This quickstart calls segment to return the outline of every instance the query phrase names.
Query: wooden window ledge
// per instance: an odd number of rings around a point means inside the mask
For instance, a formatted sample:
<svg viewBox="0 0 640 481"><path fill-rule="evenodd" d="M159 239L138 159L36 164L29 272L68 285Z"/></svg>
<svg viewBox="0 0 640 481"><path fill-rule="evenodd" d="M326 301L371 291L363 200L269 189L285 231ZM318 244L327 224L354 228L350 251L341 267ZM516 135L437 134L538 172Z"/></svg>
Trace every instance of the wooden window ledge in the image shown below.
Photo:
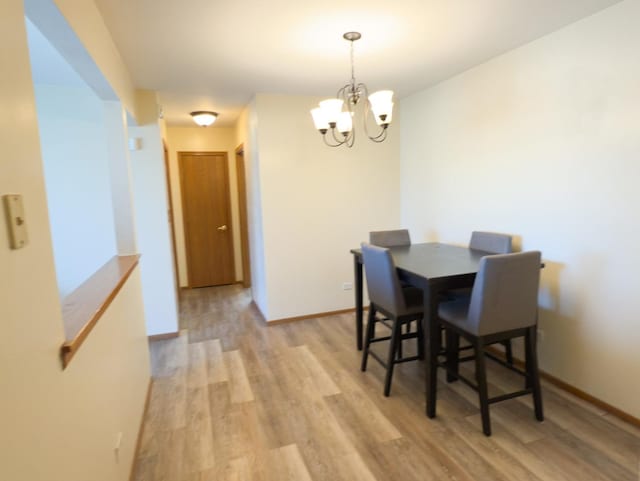
<svg viewBox="0 0 640 481"><path fill-rule="evenodd" d="M114 256L89 278L63 300L62 309L65 337L65 341L61 348L61 357L63 368L65 368L120 290L139 261L139 255L132 255L128 256Z"/></svg>

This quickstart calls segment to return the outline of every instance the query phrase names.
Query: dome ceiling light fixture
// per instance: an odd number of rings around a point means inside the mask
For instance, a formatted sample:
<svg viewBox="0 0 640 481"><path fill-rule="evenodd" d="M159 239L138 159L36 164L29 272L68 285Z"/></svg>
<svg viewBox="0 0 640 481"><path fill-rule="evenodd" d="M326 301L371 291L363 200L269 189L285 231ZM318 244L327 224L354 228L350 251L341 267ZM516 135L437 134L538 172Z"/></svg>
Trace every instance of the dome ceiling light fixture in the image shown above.
<svg viewBox="0 0 640 481"><path fill-rule="evenodd" d="M361 38L361 34L357 32L348 32L343 34L343 38L350 42L351 80L337 91L336 98L324 100L320 102L318 107L311 111L315 127L322 135L325 144L334 147L345 145L350 148L355 144L355 133L353 127L353 118L356 105L364 98L364 114L363 123L365 133L370 140L379 143L384 141L387 136L387 129L392 120L393 102L393 90L381 90L369 95L365 83L356 83L354 71L354 42ZM372 111L376 123L380 128L379 132L373 136L368 133L367 120ZM327 133L331 130L331 137L327 140ZM347 110L342 110L345 105Z"/></svg>
<svg viewBox="0 0 640 481"><path fill-rule="evenodd" d="M214 123L217 118L218 114L217 112L209 111L194 111L190 113L190 114L196 124L203 127L207 127Z"/></svg>

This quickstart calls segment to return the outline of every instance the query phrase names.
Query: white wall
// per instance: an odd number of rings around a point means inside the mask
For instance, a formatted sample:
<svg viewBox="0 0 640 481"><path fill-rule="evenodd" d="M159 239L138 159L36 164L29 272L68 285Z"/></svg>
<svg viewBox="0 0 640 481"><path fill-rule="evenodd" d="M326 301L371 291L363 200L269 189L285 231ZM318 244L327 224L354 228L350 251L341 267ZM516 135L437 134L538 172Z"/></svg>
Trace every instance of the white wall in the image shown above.
<svg viewBox="0 0 640 481"><path fill-rule="evenodd" d="M231 222L233 241L235 276L236 281L242 280L242 262L240 241L237 182L235 163L235 132L233 128L199 127L167 127L167 141L170 157L171 188L174 213L174 221L180 286L187 286L188 284L182 209L178 152L226 152L228 157L231 210Z"/></svg>
<svg viewBox="0 0 640 481"><path fill-rule="evenodd" d="M267 311L268 302L266 281L264 243L262 216L262 200L260 188L259 151L257 128L258 123L255 96L242 112L236 124L236 145L242 144L244 148L245 176L246 184L248 237L250 256L252 297L255 304L263 314Z"/></svg>
<svg viewBox="0 0 640 481"><path fill-rule="evenodd" d="M36 99L41 149L44 166L48 205L60 298L65 297L117 253L109 171L107 159L103 115L103 103L86 87L71 87L55 85L36 85Z"/></svg>
<svg viewBox="0 0 640 481"><path fill-rule="evenodd" d="M327 147L314 127L309 112L322 98L312 97L259 94L256 101L259 154L259 171L267 297L267 306L263 313L268 321L354 307L353 291L342 290L343 281L353 282L352 257L348 251L368 239L368 231L376 229L399 227L399 191L400 181L398 132L395 125L391 125L389 137L384 143L374 143L365 138L356 117L356 127L359 136L353 149Z"/></svg>
<svg viewBox="0 0 640 481"><path fill-rule="evenodd" d="M144 302L148 335L178 332L177 300L170 225L168 215L168 196L164 157L160 126L156 123L137 127L131 126L128 130L130 138L138 138L142 144L140 150L131 151L130 156L133 185L138 250L142 256L140 262Z"/></svg>
<svg viewBox="0 0 640 481"><path fill-rule="evenodd" d="M149 379L149 365L139 275L134 272L65 371L61 369L59 351L64 338L55 272L42 161L40 154L34 93L31 81L22 0L4 0L0 5L0 44L11 47L0 49L0 104L4 107L0 120L0 144L4 147L0 163L0 194L21 193L24 198L29 244L21 250L9 250L5 221L0 221L0 318L2 322L0 341L0 376L2 387L0 399L0 479L19 481L47 480L51 481L128 480ZM113 454L117 432L123 433L119 462Z"/></svg>
<svg viewBox="0 0 640 481"><path fill-rule="evenodd" d="M539 348L543 370L635 416L640 418L640 331L638 321L637 271L640 267L640 226L637 211L640 195L637 185L640 174L640 56L636 53L640 40L640 2L629 0L481 65L433 88L401 100L401 194L402 220L416 240L436 240L466 244L472 230L488 230L516 234L523 250L540 249L547 265L542 274L540 327L546 332Z"/></svg>
<svg viewBox="0 0 640 481"><path fill-rule="evenodd" d="M73 68L102 100L119 101L133 117L137 117L136 104L136 93L129 73L94 1L74 0L24 0L24 7L29 18L56 48L71 64Z"/></svg>
<svg viewBox="0 0 640 481"><path fill-rule="evenodd" d="M112 194L114 223L117 246L119 255L133 255L138 253L133 203L132 180L128 147L128 115L122 103L118 101L104 101L104 116L106 143L106 152L109 164L110 184Z"/></svg>

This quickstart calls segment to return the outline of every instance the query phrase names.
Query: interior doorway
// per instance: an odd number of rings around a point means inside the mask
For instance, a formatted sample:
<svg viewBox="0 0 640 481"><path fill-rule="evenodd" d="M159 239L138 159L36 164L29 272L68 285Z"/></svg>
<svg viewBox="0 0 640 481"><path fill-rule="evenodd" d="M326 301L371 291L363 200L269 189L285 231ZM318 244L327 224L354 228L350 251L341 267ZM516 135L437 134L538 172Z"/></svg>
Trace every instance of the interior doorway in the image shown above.
<svg viewBox="0 0 640 481"><path fill-rule="evenodd" d="M235 283L234 255L231 222L230 196L227 152L178 152L178 158L180 178L188 287L201 287Z"/></svg>

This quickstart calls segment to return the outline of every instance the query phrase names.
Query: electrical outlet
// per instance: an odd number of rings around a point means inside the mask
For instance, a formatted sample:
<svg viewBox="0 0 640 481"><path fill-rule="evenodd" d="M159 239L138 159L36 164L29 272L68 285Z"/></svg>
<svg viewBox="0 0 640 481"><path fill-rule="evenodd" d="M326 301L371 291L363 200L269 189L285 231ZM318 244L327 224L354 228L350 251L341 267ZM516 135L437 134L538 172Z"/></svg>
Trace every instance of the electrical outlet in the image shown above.
<svg viewBox="0 0 640 481"><path fill-rule="evenodd" d="M537 328L537 340L540 341L544 341L545 334L543 329L539 328Z"/></svg>
<svg viewBox="0 0 640 481"><path fill-rule="evenodd" d="M351 282L343 282L342 287L343 290L352 290L353 288L353 283Z"/></svg>

